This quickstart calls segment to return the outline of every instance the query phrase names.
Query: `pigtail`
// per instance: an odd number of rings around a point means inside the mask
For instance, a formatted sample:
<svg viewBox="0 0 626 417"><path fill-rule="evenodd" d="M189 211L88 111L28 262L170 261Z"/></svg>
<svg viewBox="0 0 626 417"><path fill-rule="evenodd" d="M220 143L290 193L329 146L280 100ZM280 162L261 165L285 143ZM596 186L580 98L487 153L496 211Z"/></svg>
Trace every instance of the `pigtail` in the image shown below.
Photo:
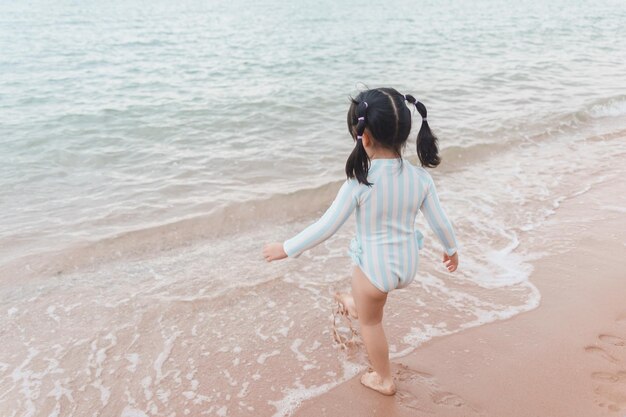
<svg viewBox="0 0 626 417"><path fill-rule="evenodd" d="M348 126L353 136L356 132L356 145L352 152L349 156L346 163L346 174L348 178L356 178L359 183L371 186L367 179L370 163L369 158L362 143L362 138L366 125L366 116L368 104L364 101L358 102L353 100L354 111L348 112ZM355 123L356 120L356 127L354 127Z"/></svg>
<svg viewBox="0 0 626 417"><path fill-rule="evenodd" d="M422 123L416 140L417 153L422 166L434 168L440 164L441 160L438 154L438 139L432 132L427 121L427 111L424 105L414 97L410 95L405 95L406 100L414 104L422 118Z"/></svg>

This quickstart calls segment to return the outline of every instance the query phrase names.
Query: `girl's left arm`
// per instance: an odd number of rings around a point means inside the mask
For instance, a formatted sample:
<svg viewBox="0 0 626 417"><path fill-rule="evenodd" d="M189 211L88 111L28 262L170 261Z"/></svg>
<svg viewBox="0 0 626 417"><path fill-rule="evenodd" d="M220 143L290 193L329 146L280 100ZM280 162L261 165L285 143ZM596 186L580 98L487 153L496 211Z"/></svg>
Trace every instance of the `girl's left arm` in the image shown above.
<svg viewBox="0 0 626 417"><path fill-rule="evenodd" d="M429 173L427 179L427 189L425 197L420 208L432 230L435 232L445 251L448 256L453 256L457 251L458 243L451 223L441 206L434 182Z"/></svg>
<svg viewBox="0 0 626 417"><path fill-rule="evenodd" d="M354 179L349 179L344 182L332 204L318 221L311 225L295 236L282 243L275 243L266 245L263 250L264 258L269 262L273 260L282 259L286 257L297 257L305 251L318 245L330 237L341 227L354 211L357 205L357 200L354 193L357 183Z"/></svg>

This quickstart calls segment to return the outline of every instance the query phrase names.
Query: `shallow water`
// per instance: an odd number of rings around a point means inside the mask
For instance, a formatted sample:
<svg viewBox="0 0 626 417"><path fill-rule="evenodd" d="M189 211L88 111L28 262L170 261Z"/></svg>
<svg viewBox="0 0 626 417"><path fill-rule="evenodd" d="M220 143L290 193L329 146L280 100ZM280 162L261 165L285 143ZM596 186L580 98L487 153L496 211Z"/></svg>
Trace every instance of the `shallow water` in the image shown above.
<svg viewBox="0 0 626 417"><path fill-rule="evenodd" d="M332 200L342 180L343 163L353 144L344 127L348 100L362 85L392 85L423 100L442 144L444 164L431 172L461 242L461 269L449 276L439 264L440 250L421 218L417 223L427 236L417 279L408 289L391 293L385 322L394 358L410 352L426 340L527 311L540 304L540 295L529 280L533 260L559 248L546 245L539 230L563 201L604 182L621 179L626 158L626 94L619 90L626 52L615 40L623 37L626 8L622 2L522 4L487 1L464 5L451 2L370 6L354 3L297 5L236 1L167 5L60 3L52 10L42 3L0 5L0 189L0 330L4 345L0 358L0 409L7 416L160 415L289 415L301 401L329 389L364 369L363 349L342 352L332 340L332 292L347 288L350 265L346 252L354 227L352 218L336 236L296 260L267 265L260 258L261 243L289 238L318 217ZM414 155L414 143L407 146L407 157Z"/></svg>

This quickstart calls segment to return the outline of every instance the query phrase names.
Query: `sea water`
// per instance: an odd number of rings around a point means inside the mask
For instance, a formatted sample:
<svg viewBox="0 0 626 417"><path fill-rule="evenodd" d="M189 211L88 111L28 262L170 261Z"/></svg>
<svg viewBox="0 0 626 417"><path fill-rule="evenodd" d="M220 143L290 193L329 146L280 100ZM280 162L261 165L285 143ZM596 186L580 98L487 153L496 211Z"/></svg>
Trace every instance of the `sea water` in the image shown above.
<svg viewBox="0 0 626 417"><path fill-rule="evenodd" d="M344 179L344 163L354 144L344 121L350 98L367 87L392 86L423 101L442 150L443 164L431 172L460 241L461 268L451 276L440 264L441 248L420 217L417 225L426 235L418 276L410 288L390 294L385 321L393 359L409 353L425 341L537 308L542 297L530 280L533 260L559 248L546 247L540 231L564 199L575 197L601 182L621 180L624 173L626 131L625 48L626 5L620 1L580 2L514 2L488 0L473 2L256 2L238 0L199 2L32 2L0 5L0 328L0 414L10 416L289 415L306 399L326 391L360 372L366 363L361 346L345 352L333 342L332 292L349 288L350 263L345 251L354 232L353 218L334 237L297 259L267 265L259 253L264 242L286 240L322 215ZM414 163L418 116L404 155Z"/></svg>

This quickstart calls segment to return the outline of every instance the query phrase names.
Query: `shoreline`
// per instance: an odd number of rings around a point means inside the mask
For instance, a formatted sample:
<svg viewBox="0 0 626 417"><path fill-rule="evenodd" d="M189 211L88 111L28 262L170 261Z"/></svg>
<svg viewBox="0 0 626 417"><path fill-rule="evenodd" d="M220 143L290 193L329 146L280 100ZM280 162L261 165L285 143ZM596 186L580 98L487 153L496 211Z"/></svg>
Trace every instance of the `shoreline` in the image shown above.
<svg viewBox="0 0 626 417"><path fill-rule="evenodd" d="M623 305L624 286L613 258L623 259L625 236L613 232L622 229L626 205L622 175L626 150L623 131L609 135L579 135L572 141L560 136L551 142L526 144L516 151L494 156L487 165L468 165L460 172L440 177L450 212L463 213L468 245L462 249L462 268L454 277L430 267L441 258L427 245L421 282L395 294L386 307L387 333L398 359L392 360L400 392L390 400L366 389L353 377L364 364L362 349L345 355L333 345L330 325L322 317L332 318L332 289L346 288L345 252L355 224L339 230L334 239L308 253L300 263L268 265L261 259L249 259L268 236L282 237L309 224L309 216L278 224L261 222L251 233L172 248L171 236L156 234L149 242L160 251L143 258L117 240L106 243L123 257L100 268L106 260L96 256L86 269L66 270L49 278L3 280L5 314L2 323L8 344L0 361L0 384L5 395L0 408L13 407L40 415L105 412L111 415L173 413L245 416L330 415L531 417L580 416L595 417L597 410L622 409L624 377L620 347L605 346L626 337L622 329L597 329L594 323L612 323L621 310L598 315L600 309ZM575 370L592 358L601 362L581 373L561 371L560 366ZM562 351L550 351L561 345L570 347L569 362L562 362ZM584 341L568 329L587 325ZM583 302L593 308L575 318L576 309ZM542 360L532 368L522 361L529 357ZM581 298L593 292L598 281L599 296L589 300ZM586 251L592 254L590 265L581 264ZM601 270L597 283L587 278ZM510 319L477 325L514 314ZM563 401L571 407L563 415ZM601 368L606 361L615 368Z"/></svg>
<svg viewBox="0 0 626 417"><path fill-rule="evenodd" d="M626 185L605 182L561 204L553 218L533 233L535 239L547 239L542 245L551 247L549 254L533 262L534 270L529 280L539 289L542 298L539 307L505 320L493 322L450 335L430 340L405 357L391 361L399 393L388 399L361 386L357 377L320 396L305 402L294 415L298 417L353 415L396 416L455 416L516 417L541 416L562 417L625 416L626 409L626 274L619 266L626 254L626 230L624 223Z"/></svg>

